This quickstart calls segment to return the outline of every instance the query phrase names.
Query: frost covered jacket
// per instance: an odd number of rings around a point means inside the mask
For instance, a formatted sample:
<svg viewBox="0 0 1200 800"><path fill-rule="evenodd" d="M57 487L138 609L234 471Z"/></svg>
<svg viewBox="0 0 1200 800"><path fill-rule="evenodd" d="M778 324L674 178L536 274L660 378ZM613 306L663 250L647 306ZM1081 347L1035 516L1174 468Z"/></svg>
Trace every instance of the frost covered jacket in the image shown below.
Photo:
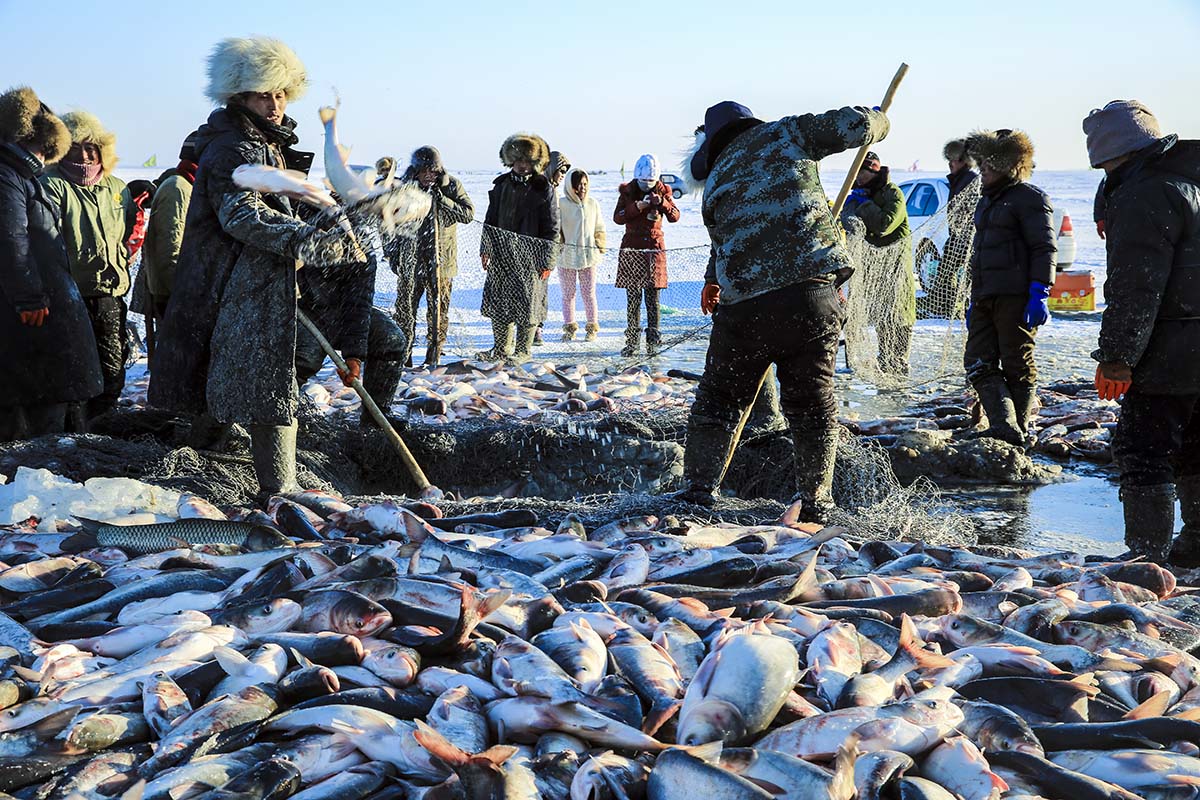
<svg viewBox="0 0 1200 800"><path fill-rule="evenodd" d="M884 139L890 127L884 114L863 108L847 107L821 114L807 114L759 124L737 135L720 153L705 183L702 210L712 249L705 281L720 283L722 304L732 304L826 274L852 268L819 176L818 161L824 157Z"/></svg>
<svg viewBox="0 0 1200 800"><path fill-rule="evenodd" d="M103 383L90 319L72 275L54 207L37 178L42 166L36 159L11 145L0 144L0 362L6 366L5 389L0 395L0 409L20 405L54 404L87 400L101 393ZM21 324L19 312L47 308L51 311L40 328Z"/></svg>
<svg viewBox="0 0 1200 800"><path fill-rule="evenodd" d="M57 167L50 167L42 179L47 196L58 210L61 228L73 275L83 297L124 296L130 288L129 255L125 243L135 225L137 209L124 182L111 175L105 175L93 186L82 186L72 183L62 176Z"/></svg>
<svg viewBox="0 0 1200 800"><path fill-rule="evenodd" d="M621 185L613 217L615 224L626 226L622 239L615 284L617 288L666 288L668 279L663 222L677 223L681 214L674 202L672 192L660 181L648 192L643 191L635 180ZM642 211L637 208L637 203L651 194L657 195L662 202L658 207L649 207Z"/></svg>
<svg viewBox="0 0 1200 800"><path fill-rule="evenodd" d="M1140 391L1153 394L1200 394L1200 140L1179 140L1170 135L1111 174L1105 182L1106 213L1107 277L1103 288L1107 306L1103 314L1096 359L1103 362L1118 362L1133 366L1133 385Z"/></svg>
<svg viewBox="0 0 1200 800"><path fill-rule="evenodd" d="M443 280L456 278L458 269L457 224L469 224L474 218L474 206L461 181L453 176L443 173L439 182L434 185L433 206L438 212L438 261L440 274ZM405 270L408 275L415 274L418 269L427 271L433 261L432 241L434 217L432 211L422 223L415 237L394 237L384 248L394 271ZM416 184L416 172L410 167L401 180Z"/></svg>
<svg viewBox="0 0 1200 800"><path fill-rule="evenodd" d="M191 413L207 411L218 420L248 424L288 425L293 421L298 399L294 365L296 330L296 248L316 231L296 218L288 200L280 195L265 195L235 186L231 172L243 163L307 170L312 155L290 149L296 140L290 130L296 123L285 117L285 127L261 129L248 112L230 107L215 110L198 133L196 147L199 163L171 295L152 366L149 400L155 406Z"/></svg>
<svg viewBox="0 0 1200 800"><path fill-rule="evenodd" d="M1022 181L1014 181L998 187L984 189L975 211L975 231L970 265L972 298L977 299L1005 295L1027 296L1031 282L1039 282L1049 286L1055 282L1057 247L1052 208L1049 198L1041 189Z"/></svg>

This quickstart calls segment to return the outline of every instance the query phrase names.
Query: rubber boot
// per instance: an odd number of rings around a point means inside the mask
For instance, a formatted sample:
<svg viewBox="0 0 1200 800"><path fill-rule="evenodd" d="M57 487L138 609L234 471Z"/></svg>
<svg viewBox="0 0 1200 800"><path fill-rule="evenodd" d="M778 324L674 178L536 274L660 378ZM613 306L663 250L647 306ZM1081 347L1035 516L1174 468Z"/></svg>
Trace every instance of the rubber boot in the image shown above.
<svg viewBox="0 0 1200 800"><path fill-rule="evenodd" d="M232 425L219 422L205 413L194 416L186 442L188 446L196 450L219 450L221 445L227 438Z"/></svg>
<svg viewBox="0 0 1200 800"><path fill-rule="evenodd" d="M825 525L830 521L831 512L836 508L832 496L832 485L835 467L838 436L836 427L823 432L813 433L793 430L794 452L797 491L791 502L801 502L799 521Z"/></svg>
<svg viewBox="0 0 1200 800"><path fill-rule="evenodd" d="M532 349L538 328L533 325L521 327L518 332L516 347L512 355L508 360L511 364L523 364L529 362L532 358Z"/></svg>
<svg viewBox="0 0 1200 800"><path fill-rule="evenodd" d="M1200 474L1181 477L1175 485L1179 501L1183 527L1180 533L1173 542L1168 559L1171 565L1187 569L1194 569L1200 566Z"/></svg>
<svg viewBox="0 0 1200 800"><path fill-rule="evenodd" d="M1002 377L998 376L980 382L974 387L987 417L989 428L968 434L966 438L993 438L1018 446L1025 446L1025 435L1017 428L1015 408L1010 390Z"/></svg>
<svg viewBox="0 0 1200 800"><path fill-rule="evenodd" d="M736 443L736 434L714 425L689 426L684 454L683 477L686 485L683 489L670 495L671 499L710 508L715 504L718 492Z"/></svg>
<svg viewBox="0 0 1200 800"><path fill-rule="evenodd" d="M641 333L640 329L631 329L627 328L625 335L626 344L619 354L624 357L629 358L637 355L641 337Z"/></svg>
<svg viewBox="0 0 1200 800"><path fill-rule="evenodd" d="M563 326L563 333L561 341L566 342L573 342L579 326L575 323L568 323Z"/></svg>
<svg viewBox="0 0 1200 800"><path fill-rule="evenodd" d="M1175 515L1175 489L1173 484L1160 484L1149 486L1122 486L1119 494L1123 507L1125 526L1125 543L1130 548L1124 558L1141 557L1158 564L1166 563L1171 546Z"/></svg>
<svg viewBox="0 0 1200 800"><path fill-rule="evenodd" d="M661 348L661 336L657 328L646 328L646 353L651 356L656 355Z"/></svg>
<svg viewBox="0 0 1200 800"><path fill-rule="evenodd" d="M271 496L300 490L296 480L296 448L297 426L294 421L290 426L249 425L251 456L260 491L259 501L265 503Z"/></svg>
<svg viewBox="0 0 1200 800"><path fill-rule="evenodd" d="M586 323L585 332L585 342L592 342L596 341L599 328L598 324L593 322Z"/></svg>
<svg viewBox="0 0 1200 800"><path fill-rule="evenodd" d="M1026 448L1032 447L1036 442L1036 435L1031 435L1030 422L1035 415L1035 407L1038 403L1036 386L1024 384L1018 384L1010 389L1013 401L1016 421L1018 430L1024 435Z"/></svg>
<svg viewBox="0 0 1200 800"><path fill-rule="evenodd" d="M504 360L513 350L513 324L492 320L492 326L494 342L492 349L476 352L475 358L482 361L497 362Z"/></svg>
<svg viewBox="0 0 1200 800"><path fill-rule="evenodd" d="M403 365L399 360L367 360L364 372L363 387L369 395L386 415L390 408L403 373ZM365 406L360 411L360 427L379 427Z"/></svg>

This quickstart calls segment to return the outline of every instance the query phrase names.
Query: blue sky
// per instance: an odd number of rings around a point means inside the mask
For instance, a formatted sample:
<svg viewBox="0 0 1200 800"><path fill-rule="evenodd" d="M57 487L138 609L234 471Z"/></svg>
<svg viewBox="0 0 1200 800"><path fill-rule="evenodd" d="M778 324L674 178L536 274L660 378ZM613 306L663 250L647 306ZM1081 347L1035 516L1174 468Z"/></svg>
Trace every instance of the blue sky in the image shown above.
<svg viewBox="0 0 1200 800"><path fill-rule="evenodd" d="M537 131L581 167L610 170L648 150L671 166L709 104L725 99L738 99L766 119L853 104L875 105L900 61L912 65L892 112L893 133L878 149L885 161L904 168L918 158L925 169L940 169L943 140L976 127L1019 127L1030 131L1043 169L1086 168L1080 120L1109 99L1136 97L1151 107L1167 131L1200 137L1199 63L1200 0L1010 0L1006 3L942 2L683 2L654 4L639 2L338 2L219 0L133 4L59 3L58 19L11 0L0 0L0 72L6 84L30 83L57 112L83 108L97 114L118 136L118 151L128 166L157 152L160 164L173 160L180 142L212 109L203 95L205 55L224 36L262 34L285 39L305 62L312 82L308 95L289 108L307 149L321 149L317 107L341 94L341 139L352 147L352 162L368 163L384 153L405 154L427 142L440 147L451 169L496 169L499 141L515 130Z"/></svg>

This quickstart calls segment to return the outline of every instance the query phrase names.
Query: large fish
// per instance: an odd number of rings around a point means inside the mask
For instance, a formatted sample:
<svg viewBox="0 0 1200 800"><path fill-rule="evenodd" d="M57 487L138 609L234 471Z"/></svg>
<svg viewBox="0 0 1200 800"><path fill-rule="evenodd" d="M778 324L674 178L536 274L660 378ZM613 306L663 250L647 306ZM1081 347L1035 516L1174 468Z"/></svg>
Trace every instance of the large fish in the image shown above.
<svg viewBox="0 0 1200 800"><path fill-rule="evenodd" d="M255 552L269 551L291 546L291 541L275 529L250 523L202 518L181 519L175 522L144 525L117 525L76 517L84 530L64 544L77 551L95 547L116 547L128 553L138 555L162 552L178 547L219 544L231 545Z"/></svg>

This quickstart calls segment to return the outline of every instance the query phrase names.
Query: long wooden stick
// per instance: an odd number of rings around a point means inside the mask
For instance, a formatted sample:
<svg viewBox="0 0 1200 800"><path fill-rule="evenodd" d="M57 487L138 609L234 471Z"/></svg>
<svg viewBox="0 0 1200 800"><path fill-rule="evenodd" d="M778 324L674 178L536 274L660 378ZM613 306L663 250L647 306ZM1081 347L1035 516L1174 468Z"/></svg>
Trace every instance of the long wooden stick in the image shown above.
<svg viewBox="0 0 1200 800"><path fill-rule="evenodd" d="M871 145L867 144L861 147L856 154L842 187L832 207L833 218L837 219L852 188ZM897 90L909 68L906 63L902 63L895 74L879 107L882 112L886 114L889 110Z"/></svg>
<svg viewBox="0 0 1200 800"><path fill-rule="evenodd" d="M351 386L359 396L368 412L383 431L398 454L409 473L415 482L421 495L427 497L439 492L432 485L409 449L373 399L365 389L358 377L351 380ZM297 318L313 336L338 369L344 373L349 371L345 361L324 336L308 316L301 310L297 308Z"/></svg>

